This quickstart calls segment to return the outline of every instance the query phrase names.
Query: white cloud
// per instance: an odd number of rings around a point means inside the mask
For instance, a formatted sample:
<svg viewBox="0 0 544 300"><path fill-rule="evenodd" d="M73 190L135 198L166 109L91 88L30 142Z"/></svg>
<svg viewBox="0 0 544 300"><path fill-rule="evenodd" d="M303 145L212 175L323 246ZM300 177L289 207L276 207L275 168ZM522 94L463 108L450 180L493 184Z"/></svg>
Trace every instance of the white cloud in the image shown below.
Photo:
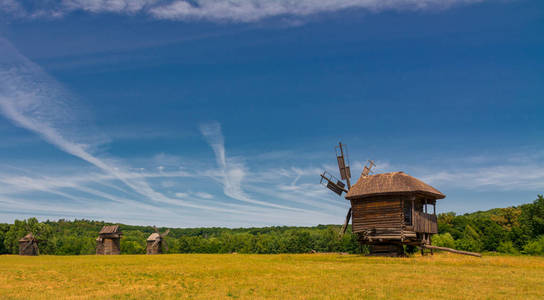
<svg viewBox="0 0 544 300"><path fill-rule="evenodd" d="M211 123L201 124L200 129L203 135L215 153L216 161L219 168L218 173L209 173L211 177L219 178L223 184L224 194L231 198L241 201L249 203L291 210L299 210L294 208L267 202L252 199L242 190L242 183L246 174L246 168L242 163L227 159L224 143L224 138L222 133L220 124L217 122L209 122Z"/></svg>
<svg viewBox="0 0 544 300"><path fill-rule="evenodd" d="M200 198L207 199L213 199L213 195L209 194L210 193L200 192L196 192L195 195L196 196Z"/></svg>
<svg viewBox="0 0 544 300"><path fill-rule="evenodd" d="M350 9L364 9L368 11L375 12L386 10L416 10L439 9L447 8L456 5L476 3L485 0L318 0L300 0L296 1L288 0L196 0L192 1L184 0L63 0L49 1L45 4L37 4L25 9L23 6L12 0L0 0L0 11L11 16L32 18L43 17L59 17L77 11L84 11L92 13L112 13L132 15L137 14L145 14L157 19L178 20L185 20L202 19L216 21L251 22L278 16L287 16L298 17Z"/></svg>
<svg viewBox="0 0 544 300"><path fill-rule="evenodd" d="M223 211L230 211L214 206L206 206L168 197L161 193L156 191L141 177L132 175L128 168L122 167L117 163L100 158L90 152L91 146L95 139L89 136L90 144L73 141L75 136L85 140L86 135L82 132L81 128L68 121L76 119L76 115L72 109L73 105L73 100L54 79L50 77L38 66L23 56L6 41L0 38L0 52L4 55L0 60L0 112L15 124L39 135L46 141L62 150L91 164L103 171L113 176L137 193L154 202L187 207ZM77 131L79 134L69 134L70 130Z"/></svg>
<svg viewBox="0 0 544 300"><path fill-rule="evenodd" d="M116 177L109 174L90 173L76 167L71 171L67 168L62 171L63 175L58 177L40 175L43 171L37 173L27 170L20 170L26 175L17 175L12 171L0 174L0 198L18 199L1 208L3 212L11 210L18 212L16 216L20 217L22 212L38 216L65 217L72 212L72 217L99 218L110 216L110 220L117 221L129 218L134 225L152 219L136 217L144 212L150 212L158 220L170 226L229 226L286 225L308 225L338 221L332 214L336 211L332 206L327 209L309 210L316 207L308 205L308 210L289 210L278 208L233 203L220 197L214 196L210 199L211 194L203 192L177 192L174 197L180 198L184 201L201 204L203 208L185 208L180 209L155 203L143 203L132 201L136 199L140 199L142 195L134 194L130 190L118 192L102 188L116 185L120 183ZM173 178L193 185L196 179L181 172L163 173L131 173L132 178ZM286 199L281 194L275 195L275 185L266 185L266 193L261 193L258 197L265 197L275 201ZM125 208L101 216L91 214L96 207L105 207L110 208L124 206ZM46 209L47 205L54 206L49 201L61 201L65 210ZM217 211L204 208L211 205L218 207ZM81 205L91 208L87 211L79 209ZM47 194L60 197L42 197ZM209 182L203 181L204 185L209 186ZM52 166L44 168L50 170ZM208 216L203 220L202 216Z"/></svg>
<svg viewBox="0 0 544 300"><path fill-rule="evenodd" d="M438 172L422 176L422 180L431 184L443 185L458 188L475 189L484 190L489 189L506 191L513 190L540 190L544 189L544 165L536 163L528 165L498 165L486 167L468 167L464 169L456 169Z"/></svg>
<svg viewBox="0 0 544 300"><path fill-rule="evenodd" d="M167 188L171 188L175 186L176 186L176 182L170 180L166 180L161 182L161 186Z"/></svg>
<svg viewBox="0 0 544 300"><path fill-rule="evenodd" d="M184 198L188 196L188 195L187 193L179 192L174 194L176 195L175 196L179 198Z"/></svg>
<svg viewBox="0 0 544 300"><path fill-rule="evenodd" d="M84 208L106 205L110 208L117 208L117 212L108 212L108 216L128 217L141 216L143 212L151 212L158 217L169 216L170 220L178 220L171 215L181 215L185 226L221 225L210 221L202 224L202 215L210 216L210 220L227 225L243 226L264 224L309 225L337 220L329 211L334 210L334 206L329 206L327 211L323 210L318 200L296 201L284 195L275 196L274 191L279 184L264 183L266 192L258 196L266 200L256 200L242 189L250 172L242 162L227 156L220 124L216 122L202 125L200 130L214 151L217 169L202 168L200 164L192 171L181 170L175 157L159 155L150 160L145 169L125 166L119 159L105 158L94 151L98 145L106 140L86 128L92 127L88 121L82 123L80 119L85 110L77 108L82 105L38 66L23 56L6 41L0 40L0 113L15 125L34 133L53 146L94 166L83 170L75 165L71 173L64 170L58 175L44 176L42 171L22 170L25 175L17 175L12 172L0 172L0 194L19 201L2 200L4 209L53 216L71 214L86 217L94 210L77 208L84 203ZM154 189L147 180L152 178L167 180L152 180L159 185L171 186L184 178L189 180L211 178L222 185L225 195L242 203L234 203L201 191L197 193L177 193L173 198ZM290 169L299 179L291 178L289 182L293 185L299 184L300 177L312 174L310 170L298 168ZM63 202L67 209L59 210L48 208L50 199ZM304 209L282 204L282 201L297 204L319 204L304 206ZM58 169L51 165L45 172ZM200 185L210 185L204 180ZM264 169L263 175L270 172Z"/></svg>
<svg viewBox="0 0 544 300"><path fill-rule="evenodd" d="M105 12L128 13L134 13L140 11L145 8L158 2L157 0L63 0L60 5L67 11L80 10L88 11L95 13Z"/></svg>

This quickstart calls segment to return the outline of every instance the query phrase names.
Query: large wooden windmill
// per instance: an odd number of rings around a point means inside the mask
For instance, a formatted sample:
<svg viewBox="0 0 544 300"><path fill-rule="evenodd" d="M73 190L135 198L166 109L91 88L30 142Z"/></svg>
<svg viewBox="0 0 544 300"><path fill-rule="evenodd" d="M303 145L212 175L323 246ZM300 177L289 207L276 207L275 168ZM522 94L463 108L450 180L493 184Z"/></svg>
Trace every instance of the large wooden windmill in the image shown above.
<svg viewBox="0 0 544 300"><path fill-rule="evenodd" d="M168 246L164 237L167 236L170 230L168 229L163 233L161 235L159 231L155 226L153 227L155 232L150 235L147 239L147 247L146 254L160 254L168 251Z"/></svg>
<svg viewBox="0 0 544 300"><path fill-rule="evenodd" d="M351 171L344 157L344 146L340 142L337 148L337 159L341 180L336 179L332 174L325 172L321 175L321 182L326 184L327 188L339 195L345 194L345 198L350 201L351 205L340 234L344 234L351 218L352 220L352 232L357 235L359 242L370 246L371 255L399 256L404 254L402 245L416 245L425 248L437 248L431 245L431 236L437 233L437 219L435 211L436 200L446 197L441 192L419 180L402 172L396 172L371 175L371 170L374 164L371 160L364 168L358 181L352 186L350 181Z"/></svg>

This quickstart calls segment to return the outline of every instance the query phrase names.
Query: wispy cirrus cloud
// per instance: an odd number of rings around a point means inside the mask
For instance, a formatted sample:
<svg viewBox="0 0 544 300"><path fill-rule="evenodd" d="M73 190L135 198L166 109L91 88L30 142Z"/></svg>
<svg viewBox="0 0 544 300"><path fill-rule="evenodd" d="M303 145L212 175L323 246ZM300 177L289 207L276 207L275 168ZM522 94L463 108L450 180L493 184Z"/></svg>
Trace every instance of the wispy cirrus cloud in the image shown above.
<svg viewBox="0 0 544 300"><path fill-rule="evenodd" d="M421 179L433 184L449 186L449 187L460 188L475 190L500 190L504 191L535 190L544 190L544 164L517 165L508 164L504 165L498 165L483 167L459 169L444 170L435 172L429 175L423 175Z"/></svg>
<svg viewBox="0 0 544 300"><path fill-rule="evenodd" d="M155 190L141 177L132 175L130 169L110 159L103 159L89 151L95 146L96 140L93 135L84 134L83 126L77 126L77 114L73 109L76 105L74 100L54 79L49 76L38 66L23 56L5 40L0 39L0 52L6 55L0 58L0 112L15 124L39 135L46 141L61 150L85 161L116 178L135 192L143 196L149 201L158 202L172 205L203 209L229 211L215 206L208 206L169 197ZM83 143L84 139L88 139L89 143ZM72 130L78 132L72 134Z"/></svg>
<svg viewBox="0 0 544 300"><path fill-rule="evenodd" d="M387 10L419 10L442 9L457 5L476 3L485 0L322 0L318 1L310 0L291 1L287 0L197 0L193 1L183 0L61 0L47 1L43 3L22 4L13 0L0 0L0 12L18 18L29 18L60 17L78 11L83 11L95 14L102 13L113 13L127 15L143 14L156 19L177 20L183 21L200 19L214 21L252 22L268 18L282 16L299 17L350 9L362 9L372 12L377 12Z"/></svg>
<svg viewBox="0 0 544 300"><path fill-rule="evenodd" d="M200 198L207 199L213 199L213 195L209 194L210 193L200 192L196 192L195 195Z"/></svg>
<svg viewBox="0 0 544 300"><path fill-rule="evenodd" d="M225 195L233 199L249 203L284 209L295 210L300 210L295 208L291 207L253 199L246 194L241 187L247 172L246 168L243 164L232 159L227 159L224 142L224 138L221 129L221 125L217 122L211 122L209 123L201 124L200 129L206 140L212 148L215 154L218 170L218 174L210 173L211 176L217 178L222 182Z"/></svg>
<svg viewBox="0 0 544 300"><path fill-rule="evenodd" d="M256 200L244 191L243 184L249 170L242 162L227 157L221 127L217 122L202 125L200 130L214 151L218 168L190 171L181 168L179 158L165 154L158 154L147 161L154 163L155 167L137 168L128 167L117 158L106 157L95 152L99 145L109 140L88 130L90 122L82 122L78 111L79 103L58 83L38 66L23 56L6 41L0 39L0 52L5 55L0 58L0 113L15 125L36 134L42 139L62 151L90 164L90 169L80 170L76 167L71 171L64 170L60 175L45 175L39 171L21 168L17 171L0 172L0 194L18 201L10 201L3 197L3 212L10 211L28 212L33 210L37 214L64 215L72 213L90 217L78 205L92 208L101 205L127 208L108 215L122 217L137 216L145 212L160 216L168 216L173 221L174 210L182 215L185 226L219 225L222 221L224 225L272 224L297 224L303 216L310 214L321 220L334 220L333 214L318 210L319 206L301 208L291 205L298 203L279 197L269 197L264 200ZM225 195L242 203L236 203L218 198L204 190L193 189L176 191L178 183L185 178L213 179L221 184ZM59 197L70 201L62 202L66 209L58 210L47 208L48 201L58 201ZM203 215L210 216L210 222L200 223ZM269 185L267 195L273 195L274 185ZM35 192L41 192L39 201L34 200ZM153 180L161 186L154 188ZM57 167L50 166L46 172Z"/></svg>

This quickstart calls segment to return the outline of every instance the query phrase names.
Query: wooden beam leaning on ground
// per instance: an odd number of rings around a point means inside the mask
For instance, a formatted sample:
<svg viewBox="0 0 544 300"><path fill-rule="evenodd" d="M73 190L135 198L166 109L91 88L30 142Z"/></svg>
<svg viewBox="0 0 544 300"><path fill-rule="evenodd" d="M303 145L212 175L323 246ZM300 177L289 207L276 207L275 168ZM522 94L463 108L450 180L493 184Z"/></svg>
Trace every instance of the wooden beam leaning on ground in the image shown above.
<svg viewBox="0 0 544 300"><path fill-rule="evenodd" d="M441 247L429 245L421 245L422 248L438 250L446 251L458 254L475 256L478 257L482 257L482 255L478 253L471 252L458 250L453 249L444 247Z"/></svg>

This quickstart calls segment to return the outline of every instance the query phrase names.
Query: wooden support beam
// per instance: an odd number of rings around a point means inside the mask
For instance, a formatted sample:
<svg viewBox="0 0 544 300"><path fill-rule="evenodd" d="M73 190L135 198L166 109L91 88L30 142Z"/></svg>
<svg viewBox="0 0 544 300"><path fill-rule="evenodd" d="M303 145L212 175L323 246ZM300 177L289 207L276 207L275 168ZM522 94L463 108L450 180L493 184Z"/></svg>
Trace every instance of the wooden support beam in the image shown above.
<svg viewBox="0 0 544 300"><path fill-rule="evenodd" d="M449 248L443 247L434 246L430 245L421 245L422 250L424 248L429 249L440 250L454 253L458 254L467 255L478 257L482 257L483 256L479 253L470 252L466 251L457 250Z"/></svg>
<svg viewBox="0 0 544 300"><path fill-rule="evenodd" d="M346 216L346 218L343 226L340 233L340 238L344 235L347 228L350 220L351 218L352 212L352 208L350 207Z"/></svg>

